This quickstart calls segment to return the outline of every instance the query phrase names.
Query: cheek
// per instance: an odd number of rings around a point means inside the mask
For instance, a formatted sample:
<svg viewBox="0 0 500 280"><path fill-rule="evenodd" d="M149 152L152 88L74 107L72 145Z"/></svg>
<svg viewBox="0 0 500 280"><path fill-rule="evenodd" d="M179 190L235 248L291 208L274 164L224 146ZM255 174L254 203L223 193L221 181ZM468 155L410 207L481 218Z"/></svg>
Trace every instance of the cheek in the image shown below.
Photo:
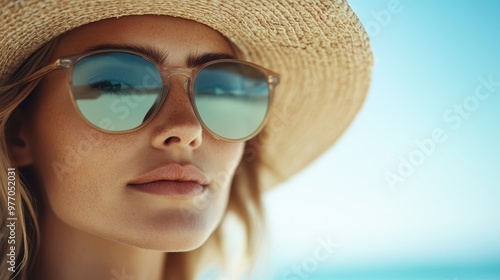
<svg viewBox="0 0 500 280"><path fill-rule="evenodd" d="M78 167L82 161L81 157L78 153L77 148L80 136L81 125L77 119L63 79L60 75L52 75L57 77L57 83L51 83L58 86L49 86L47 82L42 84L34 110L32 120L32 126L29 144L33 151L35 166L46 185L53 185L58 182L63 182L68 172Z"/></svg>
<svg viewBox="0 0 500 280"><path fill-rule="evenodd" d="M210 175L212 182L206 196L203 196L193 201L193 206L187 209L189 215L195 217L203 213L210 216L210 227L213 231L220 222L226 210L230 193L232 180L234 176L242 156L244 148L244 143L230 143L219 141L203 141L209 146L204 150L208 153L203 157L211 160L200 163L204 170L211 170ZM206 139L211 136L208 135L203 137Z"/></svg>
<svg viewBox="0 0 500 280"><path fill-rule="evenodd" d="M75 110L64 82L58 80L56 75L54 84L59 86L52 88L43 83L32 115L31 130L29 142L32 151L34 162L34 166L43 189L46 194L48 206L57 214L75 217L92 215L91 208L99 208L98 200L109 197L105 194L111 190L98 186L106 186L110 179L117 179L110 176L106 167L114 157L110 157L113 153L110 136L96 130L87 125L80 117Z"/></svg>

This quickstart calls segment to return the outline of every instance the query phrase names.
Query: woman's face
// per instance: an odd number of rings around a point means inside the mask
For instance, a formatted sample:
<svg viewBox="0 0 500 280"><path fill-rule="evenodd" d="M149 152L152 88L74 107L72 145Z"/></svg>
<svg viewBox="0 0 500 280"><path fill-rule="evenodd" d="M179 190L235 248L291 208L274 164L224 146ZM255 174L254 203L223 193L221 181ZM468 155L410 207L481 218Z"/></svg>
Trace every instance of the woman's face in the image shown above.
<svg viewBox="0 0 500 280"><path fill-rule="evenodd" d="M46 77L41 85L25 136L30 158L45 194L45 212L53 213L59 220L73 228L138 247L167 251L181 251L194 249L202 244L219 224L226 208L232 178L243 153L244 143L231 143L216 139L204 130L194 114L184 87L186 77L177 74L171 77L167 100L155 118L144 127L136 131L123 134L111 134L98 131L85 122L74 109L64 73L56 70ZM67 33L62 36L52 56L54 60L59 57L78 54L98 45L131 45L146 48L154 48L166 55L168 66L187 67L187 57L213 53L233 54L231 47L221 34L204 25L188 20L164 16L132 16L101 21L84 26ZM171 164L183 166L190 170L197 168L208 184L199 192L188 194L165 194L165 185L159 184L142 188L130 184L155 180L159 176L180 176ZM147 173L163 167L151 177Z"/></svg>

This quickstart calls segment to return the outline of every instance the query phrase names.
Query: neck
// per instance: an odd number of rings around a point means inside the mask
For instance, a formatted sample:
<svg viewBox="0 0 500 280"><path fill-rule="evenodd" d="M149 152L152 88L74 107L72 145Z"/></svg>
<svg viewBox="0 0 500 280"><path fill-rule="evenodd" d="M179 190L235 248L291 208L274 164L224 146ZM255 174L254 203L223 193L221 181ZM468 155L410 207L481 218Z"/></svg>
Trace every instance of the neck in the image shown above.
<svg viewBox="0 0 500 280"><path fill-rule="evenodd" d="M46 280L51 279L70 280L82 280L86 279L105 280L115 279L120 280L161 280L163 277L167 254L163 252L141 249L99 237L71 227L55 216L49 209L41 220L40 231L41 236L39 250L36 258L34 270L31 278Z"/></svg>

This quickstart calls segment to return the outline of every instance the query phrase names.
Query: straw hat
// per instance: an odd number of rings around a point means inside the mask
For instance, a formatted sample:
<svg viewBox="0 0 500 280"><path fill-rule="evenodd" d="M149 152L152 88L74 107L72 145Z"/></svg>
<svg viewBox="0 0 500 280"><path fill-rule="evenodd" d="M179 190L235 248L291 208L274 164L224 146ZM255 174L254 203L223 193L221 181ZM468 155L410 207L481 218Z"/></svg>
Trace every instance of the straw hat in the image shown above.
<svg viewBox="0 0 500 280"><path fill-rule="evenodd" d="M1 0L2 10L0 20L0 86L5 84L15 70L27 57L44 43L65 32L85 24L105 19L129 15L158 14L190 19L209 26L223 34L241 50L244 59L280 73L280 84L276 90L271 116L264 130L247 144L242 164L252 165L259 176L255 179L264 190L272 187L301 170L334 143L351 122L363 103L369 85L372 57L367 36L358 19L345 0L312 0L296 1L274 0L247 0L243 1L207 0L197 1L163 0L89 0L85 1L53 0L42 1L30 0Z"/></svg>

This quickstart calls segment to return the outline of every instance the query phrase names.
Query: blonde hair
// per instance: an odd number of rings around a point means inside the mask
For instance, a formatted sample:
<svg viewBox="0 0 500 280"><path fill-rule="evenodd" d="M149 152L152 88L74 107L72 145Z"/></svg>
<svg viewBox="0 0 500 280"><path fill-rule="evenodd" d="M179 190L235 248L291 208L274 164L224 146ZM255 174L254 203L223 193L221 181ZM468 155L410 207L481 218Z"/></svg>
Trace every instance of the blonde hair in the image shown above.
<svg viewBox="0 0 500 280"><path fill-rule="evenodd" d="M216 260L218 264L223 266L227 263L226 254L228 249L224 245L225 234L223 225L227 221L227 217L232 214L237 217L245 233L246 240L244 250L240 264L244 269L241 273L250 273L254 266L264 232L264 217L262 208L261 193L256 177L255 170L250 162L242 159L232 182L228 206L223 220L206 242L199 248L190 252L168 253L166 272L170 279L194 279L197 273L212 261ZM9 124L12 115L20 106L35 90L41 78L16 84L46 65L57 43L57 38L48 42L30 56L16 71L7 86L0 87L0 139L1 145L0 174L1 236L0 247L2 252L8 252L9 245L7 228L8 182L7 169L14 167L8 148L9 138ZM34 192L33 186L28 186L28 181L32 180L29 175L17 170L15 199L16 209L16 273L12 276L8 268L9 257L5 254L0 255L0 279L8 279L12 277L22 280L28 279L30 270L35 261L37 250L40 244L40 232L37 217L41 210L40 200Z"/></svg>

